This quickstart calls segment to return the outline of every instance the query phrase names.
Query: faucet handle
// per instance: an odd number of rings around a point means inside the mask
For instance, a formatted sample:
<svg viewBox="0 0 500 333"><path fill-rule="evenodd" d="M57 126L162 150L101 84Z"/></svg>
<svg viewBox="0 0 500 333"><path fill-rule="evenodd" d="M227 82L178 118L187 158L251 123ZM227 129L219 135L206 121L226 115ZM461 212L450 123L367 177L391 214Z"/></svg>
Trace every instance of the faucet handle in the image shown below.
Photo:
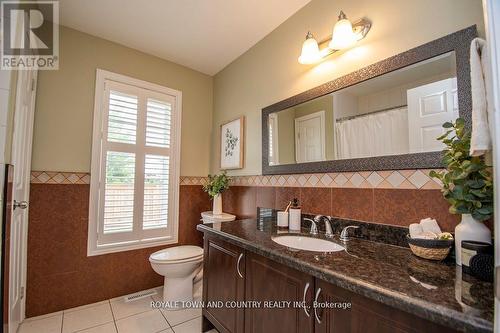
<svg viewBox="0 0 500 333"><path fill-rule="evenodd" d="M358 226L351 225L343 228L341 233L340 236L340 240L345 241L349 241L348 230L352 228L353 229L357 229L360 227Z"/></svg>
<svg viewBox="0 0 500 333"><path fill-rule="evenodd" d="M317 223L315 220L307 218L305 218L303 219L311 222L310 234L312 235L316 235L318 234Z"/></svg>

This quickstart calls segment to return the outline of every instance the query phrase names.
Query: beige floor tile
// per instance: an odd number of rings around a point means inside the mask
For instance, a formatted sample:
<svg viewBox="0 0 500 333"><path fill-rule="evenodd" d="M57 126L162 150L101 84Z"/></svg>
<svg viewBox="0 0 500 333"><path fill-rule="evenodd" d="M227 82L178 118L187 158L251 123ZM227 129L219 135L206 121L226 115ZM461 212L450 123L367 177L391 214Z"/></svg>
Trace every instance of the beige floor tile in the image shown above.
<svg viewBox="0 0 500 333"><path fill-rule="evenodd" d="M116 333L117 331L114 322L111 322L109 323L91 328L76 332L79 333Z"/></svg>
<svg viewBox="0 0 500 333"><path fill-rule="evenodd" d="M198 318L185 322L179 325L173 327L173 329L175 333L200 333L201 331L202 321L201 317L198 317Z"/></svg>
<svg viewBox="0 0 500 333"><path fill-rule="evenodd" d="M194 308L190 309L175 310L177 311L162 309L161 310L168 322L171 326L175 326L182 323L201 316L202 312L201 308Z"/></svg>
<svg viewBox="0 0 500 333"><path fill-rule="evenodd" d="M22 323L18 329L18 333L61 333L62 317L63 317L62 312L58 314L53 316L41 318L28 320Z"/></svg>
<svg viewBox="0 0 500 333"><path fill-rule="evenodd" d="M151 304L153 302L153 298L149 297L135 300L129 302L125 302L123 297L119 298L111 301L111 305L113 313L115 320L121 319L129 316L153 310L152 309Z"/></svg>
<svg viewBox="0 0 500 333"><path fill-rule="evenodd" d="M63 328L62 333L68 333L90 328L105 324L106 323L113 322L113 318L109 302L105 302L105 303L89 307L82 308L76 311L64 312L63 324Z"/></svg>
<svg viewBox="0 0 500 333"><path fill-rule="evenodd" d="M118 321L117 319L116 324L118 329L118 333L154 333L169 329L170 328L167 322L159 310L153 310L151 311L127 317Z"/></svg>

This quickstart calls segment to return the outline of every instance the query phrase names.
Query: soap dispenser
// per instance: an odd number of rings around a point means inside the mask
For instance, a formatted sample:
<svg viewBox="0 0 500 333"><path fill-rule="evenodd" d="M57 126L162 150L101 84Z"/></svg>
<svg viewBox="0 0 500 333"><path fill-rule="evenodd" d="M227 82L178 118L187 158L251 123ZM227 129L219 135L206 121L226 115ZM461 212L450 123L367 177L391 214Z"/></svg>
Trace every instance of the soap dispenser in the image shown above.
<svg viewBox="0 0 500 333"><path fill-rule="evenodd" d="M301 229L301 208L299 204L298 198L294 198L292 202L292 204L289 211L289 230L298 231L302 230Z"/></svg>

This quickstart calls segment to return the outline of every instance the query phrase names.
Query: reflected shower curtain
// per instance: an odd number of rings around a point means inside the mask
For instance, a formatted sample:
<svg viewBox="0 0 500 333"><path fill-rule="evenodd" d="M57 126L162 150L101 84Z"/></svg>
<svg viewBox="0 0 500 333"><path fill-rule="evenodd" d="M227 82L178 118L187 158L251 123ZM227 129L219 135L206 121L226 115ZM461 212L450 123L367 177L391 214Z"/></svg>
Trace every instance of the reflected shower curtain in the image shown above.
<svg viewBox="0 0 500 333"><path fill-rule="evenodd" d="M348 120L341 121L335 123L336 155L337 159L344 159L368 157L401 154L409 153L408 124L407 108L399 108L395 109L361 116Z"/></svg>

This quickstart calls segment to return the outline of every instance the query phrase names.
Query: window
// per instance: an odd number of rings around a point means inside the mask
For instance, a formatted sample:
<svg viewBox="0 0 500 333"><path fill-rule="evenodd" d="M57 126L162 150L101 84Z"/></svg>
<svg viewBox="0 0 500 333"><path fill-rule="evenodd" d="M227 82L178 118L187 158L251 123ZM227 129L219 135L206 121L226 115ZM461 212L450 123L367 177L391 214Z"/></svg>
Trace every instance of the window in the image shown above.
<svg viewBox="0 0 500 333"><path fill-rule="evenodd" d="M97 69L94 115L89 220L88 256L166 244L176 243L178 238L178 203L180 147L181 92L121 75Z"/></svg>

